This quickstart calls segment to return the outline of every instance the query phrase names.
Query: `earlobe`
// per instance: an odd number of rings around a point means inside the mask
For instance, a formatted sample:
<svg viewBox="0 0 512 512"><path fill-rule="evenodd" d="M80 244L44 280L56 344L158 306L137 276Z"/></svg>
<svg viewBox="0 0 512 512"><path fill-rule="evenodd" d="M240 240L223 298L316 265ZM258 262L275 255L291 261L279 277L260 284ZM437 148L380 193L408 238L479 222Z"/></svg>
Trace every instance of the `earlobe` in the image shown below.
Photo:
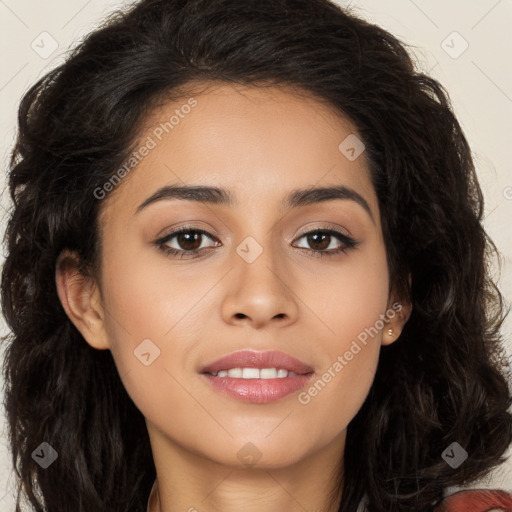
<svg viewBox="0 0 512 512"><path fill-rule="evenodd" d="M397 340L401 334L404 327L410 316L412 308L409 303L405 304L396 302L392 305L399 305L400 309L396 306L397 310L394 317L387 321L383 330L382 345L387 345L391 344Z"/></svg>
<svg viewBox="0 0 512 512"><path fill-rule="evenodd" d="M57 261L55 278L58 295L62 305L68 317L80 332L89 345L97 349L102 350L110 348L104 322L104 312L98 287L94 279L81 273L79 269L79 256L69 251L63 251Z"/></svg>
<svg viewBox="0 0 512 512"><path fill-rule="evenodd" d="M388 317L383 330L382 341L382 345L389 345L396 341L400 336L405 325L409 319L412 311L412 305L409 299L405 301L395 301L391 294L386 315ZM409 274L409 288L411 284L411 277Z"/></svg>

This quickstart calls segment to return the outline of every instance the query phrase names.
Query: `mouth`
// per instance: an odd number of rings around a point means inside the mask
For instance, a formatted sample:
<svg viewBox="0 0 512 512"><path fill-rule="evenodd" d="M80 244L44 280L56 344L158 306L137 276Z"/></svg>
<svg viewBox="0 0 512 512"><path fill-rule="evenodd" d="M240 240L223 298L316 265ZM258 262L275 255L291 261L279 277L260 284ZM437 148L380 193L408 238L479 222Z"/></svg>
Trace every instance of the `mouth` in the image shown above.
<svg viewBox="0 0 512 512"><path fill-rule="evenodd" d="M300 375L304 375L306 374L301 374L282 368L270 368L238 367L236 368L232 368L220 370L216 372L207 372L209 375L221 377L225 377L247 379L268 379L285 378Z"/></svg>
<svg viewBox="0 0 512 512"><path fill-rule="evenodd" d="M315 373L313 368L305 363L283 352L273 351L260 352L245 350L231 354L203 367L200 372L209 384L216 390L235 399L246 402L262 404L278 400L303 388Z"/></svg>

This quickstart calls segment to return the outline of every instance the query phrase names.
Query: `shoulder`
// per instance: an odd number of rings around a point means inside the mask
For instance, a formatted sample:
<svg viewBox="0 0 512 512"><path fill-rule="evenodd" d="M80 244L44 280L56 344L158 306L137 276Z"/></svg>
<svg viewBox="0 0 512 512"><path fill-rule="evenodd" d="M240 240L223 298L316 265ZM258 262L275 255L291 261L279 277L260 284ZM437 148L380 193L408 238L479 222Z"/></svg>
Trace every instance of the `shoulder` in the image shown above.
<svg viewBox="0 0 512 512"><path fill-rule="evenodd" d="M472 490L465 490L457 492L445 498L441 504L434 510L437 512L512 512L512 493L503 490L476 489Z"/></svg>

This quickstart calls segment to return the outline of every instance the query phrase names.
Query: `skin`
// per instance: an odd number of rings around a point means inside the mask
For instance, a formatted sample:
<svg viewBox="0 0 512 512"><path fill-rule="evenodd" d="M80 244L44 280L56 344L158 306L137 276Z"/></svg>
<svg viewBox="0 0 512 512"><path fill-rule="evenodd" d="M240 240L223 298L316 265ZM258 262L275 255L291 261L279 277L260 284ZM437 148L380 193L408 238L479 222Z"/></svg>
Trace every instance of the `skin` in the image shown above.
<svg viewBox="0 0 512 512"><path fill-rule="evenodd" d="M337 471L343 456L347 426L363 404L374 379L380 348L397 340L411 310L407 303L363 349L305 406L294 393L269 404L248 404L217 392L197 373L200 367L234 351L244 349L284 351L314 367L316 380L346 351L361 332L375 324L397 299L391 291L377 198L371 182L364 153L352 162L337 148L348 135L357 133L352 124L324 104L288 89L245 87L215 83L194 96L197 103L103 202L100 223L103 244L101 274L94 279L81 276L74 267L72 254L62 254L56 276L59 295L67 314L93 348L111 350L125 388L146 419L157 472L157 490L152 510L160 512L188 511L337 511L341 496L336 490L343 475ZM137 207L161 187L175 183L216 186L229 189L239 202L237 206L210 204L180 199L166 199L154 202L137 213ZM373 217L356 201L335 199L283 211L281 202L292 189L337 185L349 187L366 199ZM199 258L180 258L166 254L153 243L172 230L189 224L209 232L214 238L202 237L195 247L207 247ZM346 252L320 258L308 253L307 249L333 250L344 244L334 236L323 245L301 234L315 229L331 227L354 238L359 244ZM159 105L141 128L141 142L189 98ZM254 262L248 264L235 250L250 235L264 250ZM147 367L132 353L147 338L160 349L160 355ZM249 466L242 463L239 450L248 450L247 443L253 443L261 458ZM176 249L187 249L175 238L167 244ZM334 491L334 503L327 498Z"/></svg>

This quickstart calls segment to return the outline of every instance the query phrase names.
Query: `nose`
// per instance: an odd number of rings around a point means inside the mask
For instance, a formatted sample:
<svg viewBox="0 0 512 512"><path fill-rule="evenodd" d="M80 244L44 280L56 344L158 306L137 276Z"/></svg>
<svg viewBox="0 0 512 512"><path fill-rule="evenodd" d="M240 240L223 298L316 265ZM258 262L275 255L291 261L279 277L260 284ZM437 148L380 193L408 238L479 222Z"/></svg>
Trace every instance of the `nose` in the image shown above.
<svg viewBox="0 0 512 512"><path fill-rule="evenodd" d="M233 256L233 269L229 274L229 282L221 310L224 321L233 325L249 324L256 329L260 329L271 323L281 327L293 324L297 320L298 312L298 298L293 291L294 281L294 275L290 268L285 268L286 262L268 248L264 248L262 253L252 262L246 261L235 252Z"/></svg>

